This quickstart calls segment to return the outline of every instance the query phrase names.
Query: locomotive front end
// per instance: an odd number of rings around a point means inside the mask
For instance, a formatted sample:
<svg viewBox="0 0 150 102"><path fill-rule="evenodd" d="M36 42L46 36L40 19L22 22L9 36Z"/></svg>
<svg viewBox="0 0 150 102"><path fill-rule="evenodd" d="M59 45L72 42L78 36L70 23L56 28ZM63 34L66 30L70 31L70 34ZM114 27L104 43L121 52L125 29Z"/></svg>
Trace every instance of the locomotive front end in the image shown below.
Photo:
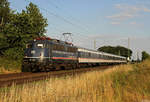
<svg viewBox="0 0 150 102"><path fill-rule="evenodd" d="M22 72L31 72L46 71L47 69L47 72L49 68L46 67L49 67L51 63L49 62L51 62L50 55L50 48L47 46L49 45L47 41L45 40L35 40L31 42L30 42L26 45L26 49L24 55L24 57L22 65Z"/></svg>

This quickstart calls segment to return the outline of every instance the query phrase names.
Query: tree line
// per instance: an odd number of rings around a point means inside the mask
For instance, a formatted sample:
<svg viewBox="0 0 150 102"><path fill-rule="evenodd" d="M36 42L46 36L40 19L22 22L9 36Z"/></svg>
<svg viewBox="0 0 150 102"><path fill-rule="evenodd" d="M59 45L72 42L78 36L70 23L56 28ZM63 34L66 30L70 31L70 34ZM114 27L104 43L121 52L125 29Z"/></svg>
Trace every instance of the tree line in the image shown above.
<svg viewBox="0 0 150 102"><path fill-rule="evenodd" d="M132 54L132 50L124 47L122 46L115 46L117 47L113 46L105 46L101 47L97 50L100 51L105 52L117 55L131 58Z"/></svg>
<svg viewBox="0 0 150 102"><path fill-rule="evenodd" d="M131 58L132 54L133 53L131 49L126 48L122 46L103 46L99 48L98 47L98 51L100 51L108 53L117 55L126 57L127 59L127 57ZM150 58L150 56L146 51L142 51L141 55L142 53L142 58L141 59L142 61L146 59Z"/></svg>
<svg viewBox="0 0 150 102"><path fill-rule="evenodd" d="M142 51L142 61L147 59L150 58L150 53L149 55L146 51Z"/></svg>
<svg viewBox="0 0 150 102"><path fill-rule="evenodd" d="M18 59L22 59L25 46L25 45L28 41L34 39L35 37L44 36L44 33L46 33L46 27L48 26L47 21L47 19L43 17L43 16L40 12L39 8L35 4L31 3L23 10L21 12L17 12L14 10L10 8L10 3L7 1L9 0L0 0L0 56L10 57L11 58L16 60Z"/></svg>

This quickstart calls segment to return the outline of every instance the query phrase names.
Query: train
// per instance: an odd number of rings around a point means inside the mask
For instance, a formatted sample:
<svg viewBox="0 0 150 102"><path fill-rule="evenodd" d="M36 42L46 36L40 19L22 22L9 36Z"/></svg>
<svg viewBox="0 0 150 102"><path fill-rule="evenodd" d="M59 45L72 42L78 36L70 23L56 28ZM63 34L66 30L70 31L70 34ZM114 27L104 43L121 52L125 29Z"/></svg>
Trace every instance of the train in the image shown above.
<svg viewBox="0 0 150 102"><path fill-rule="evenodd" d="M22 64L22 72L48 72L54 70L55 70L74 69L79 68L91 66L105 65L112 64L122 64L127 63L127 61L126 57L120 56L98 51L85 48L81 47L75 46L71 43L70 43L56 39L54 39L47 37L39 37L27 43Z"/></svg>

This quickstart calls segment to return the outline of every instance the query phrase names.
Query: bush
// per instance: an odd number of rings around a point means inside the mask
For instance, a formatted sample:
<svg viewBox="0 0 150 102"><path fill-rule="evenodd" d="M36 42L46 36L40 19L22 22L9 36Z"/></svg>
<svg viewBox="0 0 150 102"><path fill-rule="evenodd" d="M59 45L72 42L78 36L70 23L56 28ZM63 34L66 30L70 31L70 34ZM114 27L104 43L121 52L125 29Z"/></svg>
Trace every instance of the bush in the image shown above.
<svg viewBox="0 0 150 102"><path fill-rule="evenodd" d="M16 71L14 72L18 71L16 72L20 71L21 67L21 62L23 61L19 60L15 60L8 58L4 57L0 57L0 73L4 73L10 71L8 72L12 72Z"/></svg>
<svg viewBox="0 0 150 102"><path fill-rule="evenodd" d="M3 53L3 55L8 57L9 59L16 60L21 60L23 57L23 52L21 48L16 47L14 48L10 48Z"/></svg>

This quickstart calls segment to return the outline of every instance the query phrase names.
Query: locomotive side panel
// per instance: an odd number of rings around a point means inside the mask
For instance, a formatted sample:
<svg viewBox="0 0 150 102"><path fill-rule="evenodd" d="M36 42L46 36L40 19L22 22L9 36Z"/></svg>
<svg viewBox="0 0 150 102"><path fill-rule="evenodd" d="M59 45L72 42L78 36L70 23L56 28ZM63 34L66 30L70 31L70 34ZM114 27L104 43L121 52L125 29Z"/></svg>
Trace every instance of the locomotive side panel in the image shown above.
<svg viewBox="0 0 150 102"><path fill-rule="evenodd" d="M55 69L70 69L76 66L78 61L77 56L77 48L73 46L64 44L54 43L52 45L52 54L51 58L53 66Z"/></svg>

